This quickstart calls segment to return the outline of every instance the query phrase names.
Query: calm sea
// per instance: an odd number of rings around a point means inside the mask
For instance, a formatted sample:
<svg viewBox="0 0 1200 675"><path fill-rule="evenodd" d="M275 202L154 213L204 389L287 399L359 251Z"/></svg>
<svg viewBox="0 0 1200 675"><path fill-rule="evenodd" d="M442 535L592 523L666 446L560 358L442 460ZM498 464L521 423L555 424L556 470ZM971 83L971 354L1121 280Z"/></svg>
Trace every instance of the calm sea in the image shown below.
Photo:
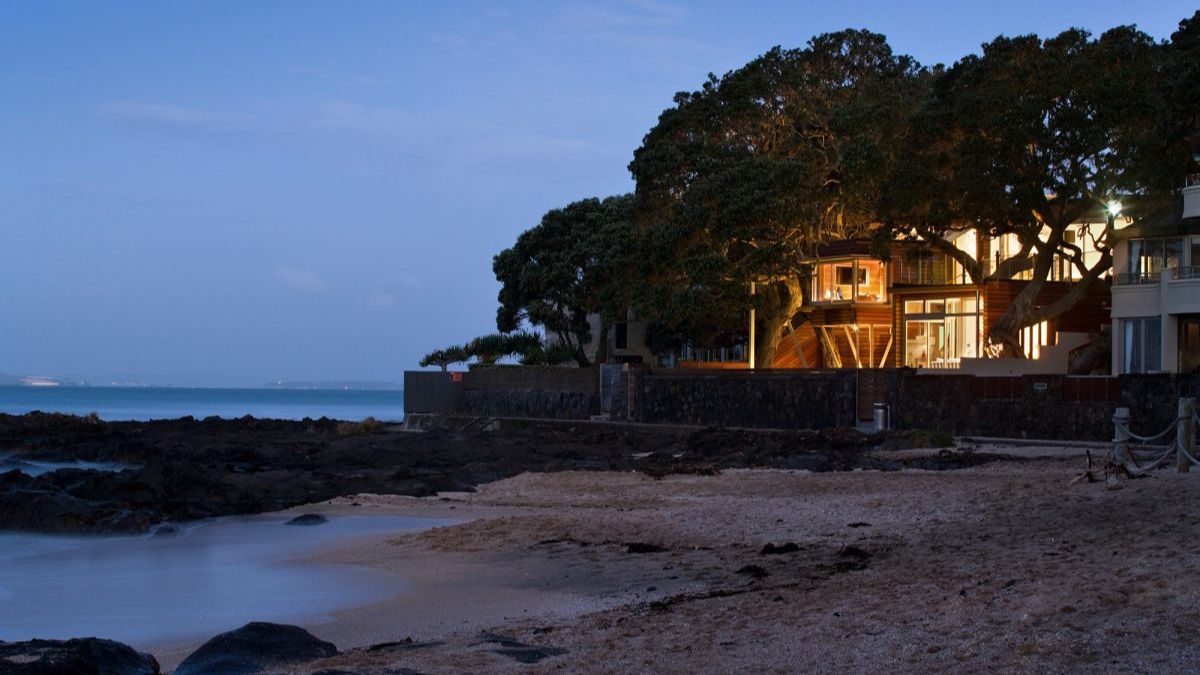
<svg viewBox="0 0 1200 675"><path fill-rule="evenodd" d="M186 388L61 387L0 386L0 413L20 414L35 411L85 415L93 412L108 421L129 420L172 419L190 415L199 419L214 415L226 418L234 418L250 415L259 418L295 419L326 417L343 420L360 420L368 416L387 421L400 421L403 417L403 391L248 389Z"/></svg>

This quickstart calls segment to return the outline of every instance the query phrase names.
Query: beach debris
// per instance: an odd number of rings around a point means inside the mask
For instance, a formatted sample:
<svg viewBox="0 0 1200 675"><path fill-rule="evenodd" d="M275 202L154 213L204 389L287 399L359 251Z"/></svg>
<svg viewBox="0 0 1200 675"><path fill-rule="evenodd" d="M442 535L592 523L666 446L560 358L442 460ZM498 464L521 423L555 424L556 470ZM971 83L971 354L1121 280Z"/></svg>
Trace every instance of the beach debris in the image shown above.
<svg viewBox="0 0 1200 675"><path fill-rule="evenodd" d="M364 649L368 652L391 651L407 651L435 647L444 644L442 641L416 641L411 637L407 637L402 640L396 641L373 644Z"/></svg>
<svg viewBox="0 0 1200 675"><path fill-rule="evenodd" d="M760 555L775 555L793 553L799 551L800 547L795 542L789 542L777 545L773 543L768 543L759 550Z"/></svg>
<svg viewBox="0 0 1200 675"><path fill-rule="evenodd" d="M279 666L300 663L333 656L339 653L335 645L319 639L298 626L261 622L251 622L240 628L216 636L194 651L173 671L175 675L207 675L213 673L233 675L246 675L277 670Z"/></svg>
<svg viewBox="0 0 1200 675"><path fill-rule="evenodd" d="M500 647L492 652L506 656L524 664L533 664L554 656L565 654L568 650L559 647L539 646L523 643L513 638L493 633L484 632L479 636L483 643L495 644Z"/></svg>
<svg viewBox="0 0 1200 675"><path fill-rule="evenodd" d="M871 527L872 525L866 522L853 522L846 525L851 528Z"/></svg>
<svg viewBox="0 0 1200 675"><path fill-rule="evenodd" d="M1086 469L1082 472L1070 480L1067 484L1069 486L1079 482L1085 481L1088 483L1098 482L1099 479L1095 476L1092 470L1092 457L1090 451L1086 451Z"/></svg>
<svg viewBox="0 0 1200 675"><path fill-rule="evenodd" d="M81 638L66 640L49 640L37 639L20 642L0 642L0 672L13 675L42 675L58 673L118 673L132 675L158 675L161 671L158 663L152 655L138 652L126 645L115 641L95 638Z"/></svg>
<svg viewBox="0 0 1200 675"><path fill-rule="evenodd" d="M313 526L328 523L328 518L320 514L312 514L310 513L297 516L286 522L285 525L298 526Z"/></svg>

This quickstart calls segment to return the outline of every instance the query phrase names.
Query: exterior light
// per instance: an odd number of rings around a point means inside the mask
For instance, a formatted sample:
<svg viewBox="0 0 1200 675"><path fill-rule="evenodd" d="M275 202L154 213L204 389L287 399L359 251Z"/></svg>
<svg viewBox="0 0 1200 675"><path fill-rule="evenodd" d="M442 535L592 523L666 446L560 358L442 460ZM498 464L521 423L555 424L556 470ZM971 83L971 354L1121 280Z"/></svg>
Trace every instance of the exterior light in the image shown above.
<svg viewBox="0 0 1200 675"><path fill-rule="evenodd" d="M1110 215L1115 217L1121 214L1122 208L1122 204L1118 201L1110 201L1107 205L1107 209Z"/></svg>

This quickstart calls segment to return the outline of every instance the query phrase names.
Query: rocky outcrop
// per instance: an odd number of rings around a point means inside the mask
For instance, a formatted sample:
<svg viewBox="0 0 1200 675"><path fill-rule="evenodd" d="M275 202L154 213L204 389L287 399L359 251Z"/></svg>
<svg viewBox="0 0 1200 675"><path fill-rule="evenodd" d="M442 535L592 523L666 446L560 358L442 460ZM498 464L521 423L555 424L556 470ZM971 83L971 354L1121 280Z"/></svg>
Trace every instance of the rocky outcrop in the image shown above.
<svg viewBox="0 0 1200 675"><path fill-rule="evenodd" d="M93 638L66 640L44 640L38 639L21 642L0 643L0 672L9 675L156 675L161 672L158 662L150 655L137 652L127 645L109 640Z"/></svg>
<svg viewBox="0 0 1200 675"><path fill-rule="evenodd" d="M15 470L0 475L0 529L64 533L149 532L158 525L226 515L261 513L358 493L428 496L444 491L469 491L476 485L528 472L575 470L637 470L656 477L676 473L712 473L725 468L766 467L820 471L863 468L894 469L901 465L864 452L876 448L902 448L913 440L902 434L866 435L851 429L785 432L734 430L715 427L699 430L533 423L506 425L496 431L461 430L461 423L422 433L380 432L341 436L334 420L181 419L146 422L104 422L59 415L0 416L0 453L30 461L71 461L79 459L139 466L118 472L65 468L32 477Z"/></svg>
<svg viewBox="0 0 1200 675"><path fill-rule="evenodd" d="M280 668L336 655L338 650L335 645L318 639L300 627L266 622L252 622L240 628L217 636L211 639L186 658L174 671L174 675L210 675L216 673L227 675L246 675L273 671Z"/></svg>

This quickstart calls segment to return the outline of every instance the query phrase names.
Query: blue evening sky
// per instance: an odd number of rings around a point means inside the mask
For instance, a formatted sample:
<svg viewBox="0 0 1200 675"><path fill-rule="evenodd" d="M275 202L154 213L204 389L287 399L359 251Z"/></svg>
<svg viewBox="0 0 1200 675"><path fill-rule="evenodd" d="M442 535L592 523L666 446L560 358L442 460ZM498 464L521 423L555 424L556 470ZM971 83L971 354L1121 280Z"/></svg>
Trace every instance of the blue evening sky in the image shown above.
<svg viewBox="0 0 1200 675"><path fill-rule="evenodd" d="M774 45L801 46L816 33L861 26L888 35L893 47L926 63L951 62L998 34L1053 33L1077 24L1095 32L1129 22L1162 39L1196 8L1184 1L832 2L354 2L65 2L8 0L0 12L0 372L191 385L256 385L272 379L398 379L429 349L493 330L497 292L490 259L549 209L579 198L628 192L630 155L676 91L696 88L708 73L733 69Z"/></svg>

